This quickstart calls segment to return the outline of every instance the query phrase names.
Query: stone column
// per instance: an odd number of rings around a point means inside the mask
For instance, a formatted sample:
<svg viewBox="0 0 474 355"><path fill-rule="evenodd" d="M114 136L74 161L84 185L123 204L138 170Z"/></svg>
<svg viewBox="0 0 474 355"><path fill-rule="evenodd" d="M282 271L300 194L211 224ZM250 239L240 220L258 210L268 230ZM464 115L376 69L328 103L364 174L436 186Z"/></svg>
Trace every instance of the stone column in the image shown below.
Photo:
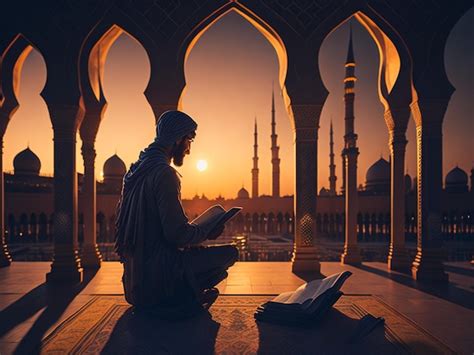
<svg viewBox="0 0 474 355"><path fill-rule="evenodd" d="M441 211L442 176L442 122L449 100L435 101L419 100L412 105L412 112L416 122L417 150L417 253L411 269L413 278L422 281L448 281L448 276L444 271L443 261L444 253L442 248L441 227L442 216Z"/></svg>
<svg viewBox="0 0 474 355"><path fill-rule="evenodd" d="M318 259L315 243L316 235L316 216L317 194L317 144L320 114L322 109L322 105L291 105L295 124L295 161L296 165L295 182L295 197L294 201L295 215L295 240L294 251L292 261L292 269L294 272L303 271L320 271L320 263Z"/></svg>
<svg viewBox="0 0 474 355"><path fill-rule="evenodd" d="M405 249L405 179L404 175L405 171L405 152L407 141L405 135L405 130L392 130L390 133L390 140L389 145L391 153L391 231L390 229L391 238L388 259L388 268L392 270L404 271L408 271L410 266L408 255Z"/></svg>
<svg viewBox="0 0 474 355"><path fill-rule="evenodd" d="M84 183L83 187L84 225L84 240L82 248L81 262L84 268L100 268L102 259L96 240L96 189L95 166L96 151L95 150L93 141L83 141L82 149L81 149L84 161Z"/></svg>
<svg viewBox="0 0 474 355"><path fill-rule="evenodd" d="M341 264L359 264L361 261L359 248L357 242L357 224L358 202L357 177L357 158L359 154L358 148L354 146L349 146L344 149L346 176L345 191L345 242L343 254L341 256Z"/></svg>
<svg viewBox="0 0 474 355"><path fill-rule="evenodd" d="M53 123L54 135L54 217L53 221L54 231L54 255L51 270L46 276L47 282L69 282L74 283L82 281L83 271L78 253L77 237L78 229L77 211L78 207L77 198L76 149L76 135L78 120L77 116L83 114L82 108L78 106L48 105L49 112Z"/></svg>
<svg viewBox="0 0 474 355"><path fill-rule="evenodd" d="M3 134L0 141L0 267L10 266L12 259L9 253L6 242L4 232L5 234L5 223L4 216L5 218L4 199L4 183L3 162Z"/></svg>

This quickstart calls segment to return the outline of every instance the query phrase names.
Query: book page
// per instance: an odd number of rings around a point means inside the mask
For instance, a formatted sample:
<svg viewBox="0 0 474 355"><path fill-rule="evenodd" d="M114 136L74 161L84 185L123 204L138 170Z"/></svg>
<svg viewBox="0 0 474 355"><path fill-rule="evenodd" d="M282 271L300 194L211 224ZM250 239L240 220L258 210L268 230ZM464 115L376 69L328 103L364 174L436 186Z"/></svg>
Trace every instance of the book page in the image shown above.
<svg viewBox="0 0 474 355"><path fill-rule="evenodd" d="M190 222L191 223L198 225L202 227L206 227L206 228L216 222L225 212L224 208L220 205L215 205L209 208L200 215Z"/></svg>
<svg viewBox="0 0 474 355"><path fill-rule="evenodd" d="M288 299L283 303L302 303L309 299L315 299L329 289L335 286L335 285L338 280L344 273L338 273L325 278L321 280L314 280L303 285L298 288L289 299Z"/></svg>
<svg viewBox="0 0 474 355"><path fill-rule="evenodd" d="M282 293L271 300L273 302L286 303L287 300L292 296L294 292L284 292L286 293Z"/></svg>

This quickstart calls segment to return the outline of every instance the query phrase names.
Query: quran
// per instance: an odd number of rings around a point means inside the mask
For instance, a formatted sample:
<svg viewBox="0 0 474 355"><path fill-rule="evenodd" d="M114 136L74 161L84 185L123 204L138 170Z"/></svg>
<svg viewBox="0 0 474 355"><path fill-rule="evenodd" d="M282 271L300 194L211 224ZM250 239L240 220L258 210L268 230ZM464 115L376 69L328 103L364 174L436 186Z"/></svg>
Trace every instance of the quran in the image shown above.
<svg viewBox="0 0 474 355"><path fill-rule="evenodd" d="M273 299L259 306L254 314L254 318L259 321L284 324L289 325L299 325L314 324L327 313L342 295L340 289L348 277L352 275L348 270L319 280L314 280L304 284L294 291L282 293Z"/></svg>
<svg viewBox="0 0 474 355"><path fill-rule="evenodd" d="M211 230L222 224L224 224L232 218L242 210L242 207L233 207L226 211L221 205L214 205L205 211L190 223L195 224L208 230Z"/></svg>

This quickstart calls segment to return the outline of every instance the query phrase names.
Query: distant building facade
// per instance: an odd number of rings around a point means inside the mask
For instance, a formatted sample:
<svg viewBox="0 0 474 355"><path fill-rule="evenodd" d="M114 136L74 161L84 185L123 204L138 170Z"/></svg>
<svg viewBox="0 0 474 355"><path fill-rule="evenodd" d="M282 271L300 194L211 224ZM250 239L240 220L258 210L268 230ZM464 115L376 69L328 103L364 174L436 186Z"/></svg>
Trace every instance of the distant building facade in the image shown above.
<svg viewBox="0 0 474 355"><path fill-rule="evenodd" d="M7 242L12 243L24 241L51 241L52 230L53 202L53 177L39 175L41 165L40 158L28 147L14 158L14 173L5 173L5 225ZM252 196L243 186L232 200L221 197L209 199L204 196L196 196L192 199L184 199L182 203L188 217L192 219L214 204L220 204L226 208L237 206L243 207L243 211L227 224L226 234L246 234L275 236L279 235L292 236L294 232L293 196L274 197L266 195ZM359 187L357 223L358 239L362 241L388 241L390 234L390 163L382 157L366 171L365 185ZM469 185L467 172L456 166L446 175L443 196L443 219L442 230L446 239L473 239L474 227L472 222L474 206L474 168L471 172ZM122 180L127 168L124 163L117 155L113 155L103 164L104 180L97 183L97 233L98 242L114 242L114 225L116 208L120 195ZM344 195L323 187L319 192L317 210L317 231L319 237L342 241L344 237ZM406 208L405 229L408 240L416 238L416 181L406 174ZM82 189L83 177L78 173L79 199L79 240L82 240L83 216ZM329 186L333 186L336 177L330 173Z"/></svg>

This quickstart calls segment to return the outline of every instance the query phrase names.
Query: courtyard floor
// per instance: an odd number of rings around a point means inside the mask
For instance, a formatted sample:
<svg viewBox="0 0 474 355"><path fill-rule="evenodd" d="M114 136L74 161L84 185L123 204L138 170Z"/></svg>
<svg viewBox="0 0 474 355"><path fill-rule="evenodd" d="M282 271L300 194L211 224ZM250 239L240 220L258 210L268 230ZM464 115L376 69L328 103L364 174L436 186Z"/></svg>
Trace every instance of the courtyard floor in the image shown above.
<svg viewBox="0 0 474 355"><path fill-rule="evenodd" d="M474 267L467 262L461 263L445 263L450 281L447 286L416 284L408 275L388 271L384 263L364 263L358 267L348 266L333 262L322 262L321 273L327 276L347 269L353 273L341 290L346 294L375 295L456 351L463 354L474 354ZM62 322L96 296L123 295L123 289L120 281L122 268L119 262L104 262L97 272L86 272L82 284L62 290L52 289L45 284L45 275L50 269L50 262L15 262L9 267L0 269L0 354L21 353L30 352ZM238 262L229 270L229 277L218 285L221 294L236 295L248 294L261 295L277 294L295 289L315 275L296 275L291 272L291 262Z"/></svg>

